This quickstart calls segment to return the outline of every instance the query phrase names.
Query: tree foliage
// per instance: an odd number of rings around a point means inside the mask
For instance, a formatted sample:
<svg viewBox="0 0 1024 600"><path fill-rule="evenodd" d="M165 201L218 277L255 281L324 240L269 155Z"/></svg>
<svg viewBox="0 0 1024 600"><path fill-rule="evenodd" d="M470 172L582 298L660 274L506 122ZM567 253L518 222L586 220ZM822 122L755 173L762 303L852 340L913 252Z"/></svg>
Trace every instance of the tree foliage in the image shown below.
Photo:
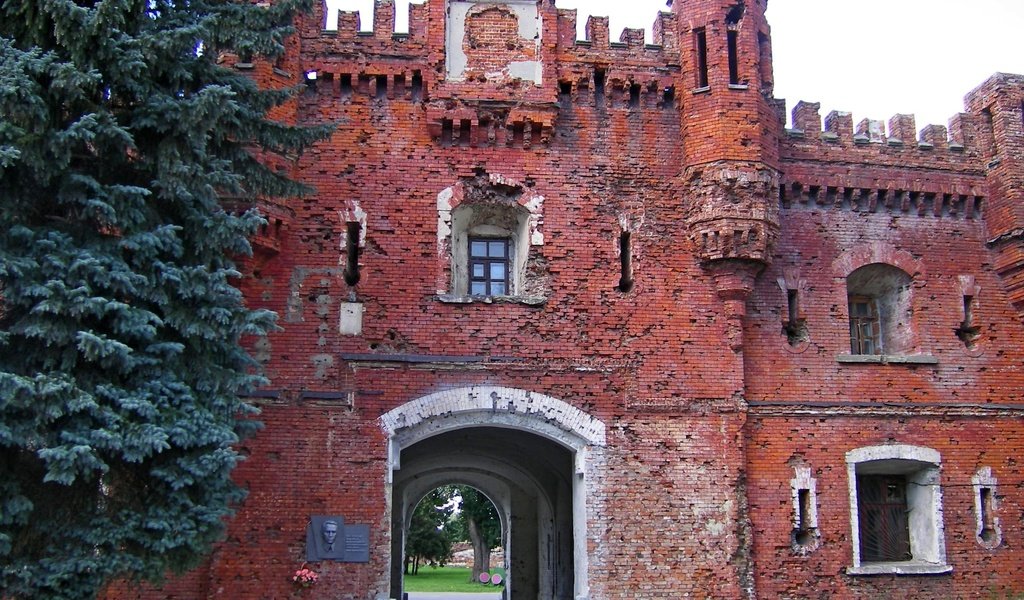
<svg viewBox="0 0 1024 600"><path fill-rule="evenodd" d="M223 52L265 57L279 54L300 0L284 0L265 7L243 0L4 0L0 6L0 591L5 598L89 598L114 575L158 579L166 570L192 567L222 531L224 518L241 495L228 476L239 457L231 446L255 426L238 394L260 382L239 340L244 334L262 335L275 325L271 312L247 309L232 281L238 274L231 258L249 252L247 237L261 221L255 212L239 214L222 209L222 199L295 195L301 188L256 161L254 150L293 155L328 133L325 128L294 128L266 120L266 110L287 100L288 92L260 91L246 78L217 64Z"/></svg>
<svg viewBox="0 0 1024 600"><path fill-rule="evenodd" d="M455 507L453 500L454 486L445 486L433 490L419 502L414 510L406 539L405 573L416 575L420 564L426 564L443 566L452 558L452 544L450 523Z"/></svg>
<svg viewBox="0 0 1024 600"><path fill-rule="evenodd" d="M477 581L480 575L490 570L490 555L492 550L501 544L502 536L501 523L494 504L482 493L470 486L456 486L456 493L460 499L454 525L453 538L462 541L468 541L473 548L474 560L471 575L471 581Z"/></svg>
<svg viewBox="0 0 1024 600"><path fill-rule="evenodd" d="M458 510L453 518L450 526L454 540L470 542L468 522L472 521L476 522L488 549L493 549L501 545L501 525L497 510L494 505L487 496L470 486L459 485L452 486Z"/></svg>
<svg viewBox="0 0 1024 600"><path fill-rule="evenodd" d="M405 574L416 574L420 563L443 564L451 559L453 542L469 542L473 550L473 567L470 581L478 581L479 574L490 571L490 552L502 543L501 523L495 506L486 496L474 488L466 485L447 485L432 490L415 508L406 537L405 558Z"/></svg>

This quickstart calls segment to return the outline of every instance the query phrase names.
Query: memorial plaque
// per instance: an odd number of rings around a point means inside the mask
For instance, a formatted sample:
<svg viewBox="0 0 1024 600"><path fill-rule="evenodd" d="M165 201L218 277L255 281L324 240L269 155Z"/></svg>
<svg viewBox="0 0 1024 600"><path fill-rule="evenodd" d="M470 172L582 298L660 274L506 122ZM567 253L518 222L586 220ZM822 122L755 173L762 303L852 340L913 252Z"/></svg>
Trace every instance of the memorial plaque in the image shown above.
<svg viewBox="0 0 1024 600"><path fill-rule="evenodd" d="M363 563L369 562L369 525L345 524L344 517L318 515L310 518L306 534L306 558L307 562L328 561Z"/></svg>
<svg viewBox="0 0 1024 600"><path fill-rule="evenodd" d="M364 525L355 524L344 527L345 541L345 555L344 562L361 563L369 562L369 538L370 536L369 525Z"/></svg>

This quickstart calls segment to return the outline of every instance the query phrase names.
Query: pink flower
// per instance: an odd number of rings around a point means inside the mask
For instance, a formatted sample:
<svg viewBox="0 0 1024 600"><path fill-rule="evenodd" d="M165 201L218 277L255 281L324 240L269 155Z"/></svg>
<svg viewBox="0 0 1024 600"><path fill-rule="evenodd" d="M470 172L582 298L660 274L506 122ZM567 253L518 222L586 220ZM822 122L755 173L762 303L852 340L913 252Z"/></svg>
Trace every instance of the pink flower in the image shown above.
<svg viewBox="0 0 1024 600"><path fill-rule="evenodd" d="M316 571L303 567L296 571L292 577L292 581L297 585L301 587L310 587L316 583L319 577Z"/></svg>

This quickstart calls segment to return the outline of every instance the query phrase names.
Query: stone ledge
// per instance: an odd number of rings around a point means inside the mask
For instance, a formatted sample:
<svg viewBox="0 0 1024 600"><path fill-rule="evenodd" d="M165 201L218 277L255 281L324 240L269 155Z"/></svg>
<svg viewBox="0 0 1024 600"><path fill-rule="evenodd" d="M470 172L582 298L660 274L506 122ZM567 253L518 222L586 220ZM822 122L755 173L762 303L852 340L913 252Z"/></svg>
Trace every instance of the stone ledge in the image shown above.
<svg viewBox="0 0 1024 600"><path fill-rule="evenodd" d="M440 303L451 304L465 304L482 303L487 304L504 303L521 304L529 306L541 306L547 303L547 298L542 296L479 296L444 294L438 294L437 299Z"/></svg>
<svg viewBox="0 0 1024 600"><path fill-rule="evenodd" d="M909 561L886 563L869 563L854 567L848 567L845 572L849 575L867 576L876 575L898 575L905 576L938 575L950 574L953 570L951 565L943 563L932 563Z"/></svg>
<svg viewBox="0 0 1024 600"><path fill-rule="evenodd" d="M920 365L937 365L940 361L935 357L928 354L902 355L863 355L841 354L836 356L836 361L840 363L851 364L897 364Z"/></svg>

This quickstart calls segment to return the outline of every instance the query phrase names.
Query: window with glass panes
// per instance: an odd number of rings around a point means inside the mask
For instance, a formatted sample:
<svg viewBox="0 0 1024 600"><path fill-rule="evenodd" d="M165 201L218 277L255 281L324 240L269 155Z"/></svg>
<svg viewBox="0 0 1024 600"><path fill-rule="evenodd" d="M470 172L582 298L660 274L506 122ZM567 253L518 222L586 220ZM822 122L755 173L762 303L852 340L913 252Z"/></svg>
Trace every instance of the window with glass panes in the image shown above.
<svg viewBox="0 0 1024 600"><path fill-rule="evenodd" d="M510 240L506 238L469 238L469 290L471 295L480 296L487 296L508 295L510 291L509 273L511 265L510 256Z"/></svg>
<svg viewBox="0 0 1024 600"><path fill-rule="evenodd" d="M852 354L865 355L881 354L881 328L875 299L861 296L849 296L849 303L851 350Z"/></svg>

